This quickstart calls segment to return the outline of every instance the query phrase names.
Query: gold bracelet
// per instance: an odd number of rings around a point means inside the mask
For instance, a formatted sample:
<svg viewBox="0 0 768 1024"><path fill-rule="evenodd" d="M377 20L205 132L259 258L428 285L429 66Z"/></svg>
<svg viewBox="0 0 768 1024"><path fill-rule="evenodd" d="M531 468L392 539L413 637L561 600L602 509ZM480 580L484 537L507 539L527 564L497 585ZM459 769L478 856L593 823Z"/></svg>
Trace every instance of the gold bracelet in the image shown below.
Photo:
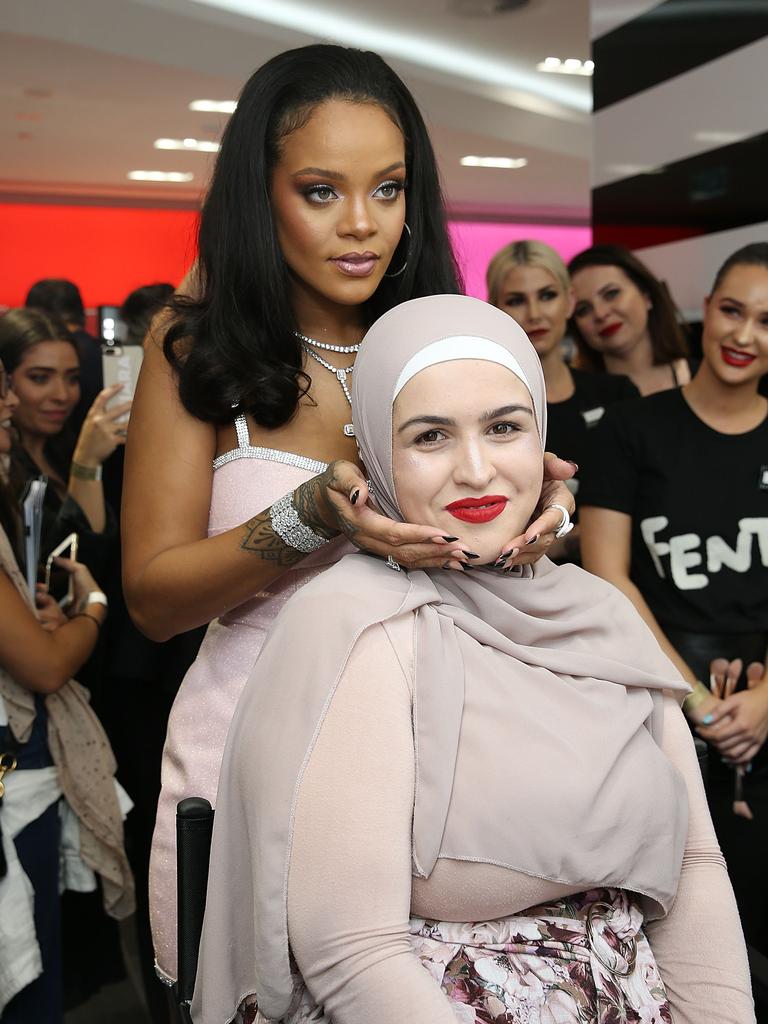
<svg viewBox="0 0 768 1024"><path fill-rule="evenodd" d="M72 460L70 467L70 471L71 475L79 479L93 481L102 481L102 465L94 467L86 466L76 461Z"/></svg>
<svg viewBox="0 0 768 1024"><path fill-rule="evenodd" d="M713 697L710 691L700 680L696 680L696 682L691 693L685 698L682 705L684 710L687 714L694 712L706 699Z"/></svg>

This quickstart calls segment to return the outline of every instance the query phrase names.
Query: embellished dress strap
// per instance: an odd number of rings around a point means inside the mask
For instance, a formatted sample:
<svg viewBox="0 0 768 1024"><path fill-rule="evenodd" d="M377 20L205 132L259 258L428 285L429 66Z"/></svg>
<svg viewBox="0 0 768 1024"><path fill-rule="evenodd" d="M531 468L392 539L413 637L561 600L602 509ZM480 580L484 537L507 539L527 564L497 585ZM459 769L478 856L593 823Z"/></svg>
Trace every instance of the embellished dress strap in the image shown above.
<svg viewBox="0 0 768 1024"><path fill-rule="evenodd" d="M241 413L234 420L238 443L238 448L242 449L246 449L250 447L250 438L247 420L245 413Z"/></svg>
<svg viewBox="0 0 768 1024"><path fill-rule="evenodd" d="M285 451L258 446L254 447L251 443L248 425L245 413L240 413L234 421L238 443L238 447L216 457L213 462L213 468L216 470L229 463L245 458L279 463L308 471L314 475L322 474L327 468L327 463Z"/></svg>

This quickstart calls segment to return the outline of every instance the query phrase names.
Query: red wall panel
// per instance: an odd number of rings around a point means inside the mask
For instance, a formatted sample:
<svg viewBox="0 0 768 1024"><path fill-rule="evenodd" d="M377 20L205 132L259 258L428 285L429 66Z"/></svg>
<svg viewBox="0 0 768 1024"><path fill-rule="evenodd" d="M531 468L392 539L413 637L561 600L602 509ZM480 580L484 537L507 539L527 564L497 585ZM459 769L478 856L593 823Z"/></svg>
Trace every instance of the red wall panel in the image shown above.
<svg viewBox="0 0 768 1024"><path fill-rule="evenodd" d="M75 281L80 288L86 307L120 303L130 291L141 285L161 281L179 283L194 257L197 215L195 211L121 207L0 203L0 306L17 306L23 304L28 289L38 278L63 277Z"/></svg>

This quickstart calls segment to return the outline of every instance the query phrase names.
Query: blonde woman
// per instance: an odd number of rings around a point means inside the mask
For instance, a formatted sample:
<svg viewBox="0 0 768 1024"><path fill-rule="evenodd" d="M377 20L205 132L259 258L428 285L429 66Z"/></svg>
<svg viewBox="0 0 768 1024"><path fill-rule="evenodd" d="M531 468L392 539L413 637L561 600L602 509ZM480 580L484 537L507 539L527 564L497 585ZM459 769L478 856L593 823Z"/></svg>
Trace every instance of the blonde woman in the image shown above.
<svg viewBox="0 0 768 1024"><path fill-rule="evenodd" d="M599 421L607 407L615 402L638 395L637 389L626 376L592 373L570 367L565 360L562 343L575 301L567 269L559 254L547 244L533 240L512 242L495 254L487 269L488 301L514 318L526 332L540 359L547 388L548 444L578 465L583 465L588 457L588 431ZM577 537L575 530L573 535L555 543L549 557L563 558L566 547L572 551ZM574 494L578 491L578 475L569 482Z"/></svg>

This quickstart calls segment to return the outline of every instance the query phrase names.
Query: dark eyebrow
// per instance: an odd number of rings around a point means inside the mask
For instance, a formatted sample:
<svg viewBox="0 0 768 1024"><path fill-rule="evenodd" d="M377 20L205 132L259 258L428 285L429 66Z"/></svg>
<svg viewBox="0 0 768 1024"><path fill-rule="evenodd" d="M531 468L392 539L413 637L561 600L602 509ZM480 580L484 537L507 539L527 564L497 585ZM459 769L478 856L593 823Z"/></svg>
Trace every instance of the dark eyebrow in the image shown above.
<svg viewBox="0 0 768 1024"><path fill-rule="evenodd" d="M739 300L728 296L722 296L719 301L723 302L723 301L732 303L742 308L744 304Z"/></svg>
<svg viewBox="0 0 768 1024"><path fill-rule="evenodd" d="M398 429L398 434L412 426L419 423L435 426L455 426L456 422L454 419L440 416L420 415L411 418L407 421Z"/></svg>
<svg viewBox="0 0 768 1024"><path fill-rule="evenodd" d="M440 416L420 415L407 420L398 430L398 434L417 424L423 424L433 426L456 426L456 421L452 418ZM530 407L517 404L513 404L483 413L479 418L480 422L484 422L520 412L533 416L533 412Z"/></svg>
<svg viewBox="0 0 768 1024"><path fill-rule="evenodd" d="M339 181L347 181L346 175L339 171L335 171L316 167L305 167L293 173L292 177L298 177L304 175L313 175L327 178ZM404 169L405 165L403 161L399 161L378 172L373 176L377 178L382 177L396 170Z"/></svg>
<svg viewBox="0 0 768 1024"><path fill-rule="evenodd" d="M510 404L485 413L480 417L481 421L486 421L521 412L532 416L533 412L530 407L517 404Z"/></svg>
<svg viewBox="0 0 768 1024"><path fill-rule="evenodd" d="M598 290L598 294L602 295L605 291L611 288L619 288L622 286L617 282L609 282Z"/></svg>

